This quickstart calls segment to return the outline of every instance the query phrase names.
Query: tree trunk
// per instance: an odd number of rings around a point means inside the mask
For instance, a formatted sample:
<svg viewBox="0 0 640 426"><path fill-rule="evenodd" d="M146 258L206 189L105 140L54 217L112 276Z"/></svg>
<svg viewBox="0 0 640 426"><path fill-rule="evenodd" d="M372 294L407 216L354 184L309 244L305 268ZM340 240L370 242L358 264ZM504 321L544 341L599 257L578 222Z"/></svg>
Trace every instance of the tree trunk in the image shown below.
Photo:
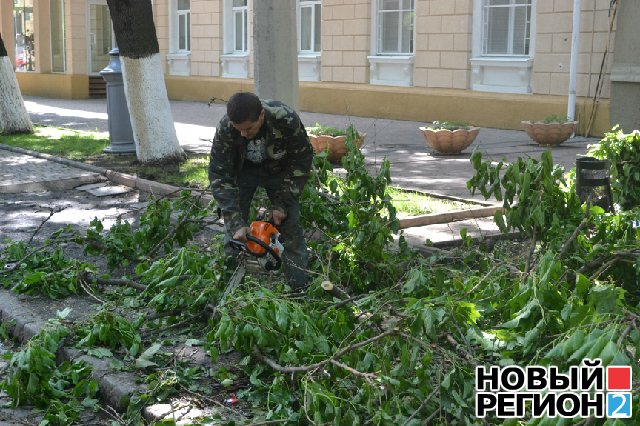
<svg viewBox="0 0 640 426"><path fill-rule="evenodd" d="M0 125L1 133L5 135L19 133L32 133L33 129L31 121L23 100L12 63L8 57L4 43L0 33Z"/></svg>
<svg viewBox="0 0 640 426"><path fill-rule="evenodd" d="M183 161L186 157L178 141L165 85L156 32L153 20L152 5L150 0L107 0L121 60L125 94L130 115L138 160L144 163L163 163Z"/></svg>

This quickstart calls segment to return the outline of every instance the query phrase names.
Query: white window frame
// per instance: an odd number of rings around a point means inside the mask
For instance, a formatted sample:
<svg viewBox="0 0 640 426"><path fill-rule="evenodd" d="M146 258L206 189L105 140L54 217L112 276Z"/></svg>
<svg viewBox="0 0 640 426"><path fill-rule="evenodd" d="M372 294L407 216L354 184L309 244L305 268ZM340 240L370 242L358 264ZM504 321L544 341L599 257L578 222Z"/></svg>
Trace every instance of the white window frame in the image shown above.
<svg viewBox="0 0 640 426"><path fill-rule="evenodd" d="M321 33L321 28L317 29L315 24L316 20L316 5L322 5L322 0L298 0L297 16L298 42L298 52L305 54L313 54L321 52L321 46L319 50L315 50L314 47L316 37L319 30ZM311 26L310 33L311 49L303 49L302 44L302 9L306 8L311 9Z"/></svg>
<svg viewBox="0 0 640 426"><path fill-rule="evenodd" d="M246 0L246 6L233 6L233 0L224 0L223 7L224 49L224 53L221 57L221 63L222 69L221 73L223 77L238 78L247 78L248 76L250 46L249 33L249 27L250 23L249 16L249 0ZM242 34L243 40L241 40L242 50L236 50L236 18L237 14L242 14Z"/></svg>
<svg viewBox="0 0 640 426"><path fill-rule="evenodd" d="M64 1L61 1L62 13L62 57L63 71L54 71L53 56L53 34L51 34L50 41L50 52L52 53L51 60L51 67L52 73L58 73L62 74L66 73L67 68L66 65L66 26L65 9L65 5ZM50 32L52 32L53 25L51 21L54 17L50 14ZM51 8L51 1L50 3L50 10Z"/></svg>
<svg viewBox="0 0 640 426"><path fill-rule="evenodd" d="M171 75L187 76L191 75L190 57L191 53L191 10L178 10L178 0L171 0L168 2L169 30L169 53L167 54L168 72ZM181 49L179 44L180 32L180 28L179 21L181 16L185 17L189 28L185 27L186 34L184 34L188 49ZM188 6L191 7L191 1Z"/></svg>
<svg viewBox="0 0 640 426"><path fill-rule="evenodd" d="M471 64L471 89L479 91L506 93L531 93L531 84L533 69L533 60L535 49L535 32L536 2L532 0L530 4L531 9L530 14L528 39L529 45L527 54L521 55L513 54L513 28L514 20L510 19L508 34L508 51L504 54L487 54L485 32L487 27L485 15L486 7L486 0L474 0L473 11L472 56L470 60ZM511 0L511 4L507 6L512 8L510 15L512 18L516 7L525 7L515 5L515 1Z"/></svg>
<svg viewBox="0 0 640 426"><path fill-rule="evenodd" d="M316 28L316 5L322 6L322 0L297 0L296 18L297 20L297 35L298 57L298 76L300 81L320 81L321 61L321 50L317 51L313 49L314 45L314 41L318 31L320 32L319 36L321 37L321 28ZM302 8L311 8L311 28L310 32L311 38L312 50L302 49Z"/></svg>
<svg viewBox="0 0 640 426"><path fill-rule="evenodd" d="M415 22L416 0L413 1L413 9L405 9L401 8L397 9L381 9L382 0L377 0L375 9L376 25L375 39L376 43L375 50L375 54L379 56L402 56L413 55L415 52L415 47L416 27ZM384 51L383 48L382 15L393 12L399 12L398 33L398 43L397 50L393 51ZM406 52L401 51L403 41L402 37L403 33L402 19L405 12L413 12L413 19L410 44L410 51ZM413 0L398 0L402 6L405 1L411 1Z"/></svg>
<svg viewBox="0 0 640 426"><path fill-rule="evenodd" d="M231 18L230 22L231 26L231 43L230 45L231 49L229 53L242 54L248 52L248 0L246 0L246 5L242 6L233 6L233 0L231 0ZM238 40L236 39L237 29L237 16L240 15L242 28L241 29L242 39L240 40L241 48L237 50Z"/></svg>
<svg viewBox="0 0 640 426"><path fill-rule="evenodd" d="M529 16L528 27L529 32L525 36L525 43L529 43L529 51L523 54L513 54L514 40L514 35L515 13L517 8L522 8L527 7L532 8L532 0L528 5L524 4L519 4L515 2L517 0L510 0L509 5L495 5L491 6L487 4L487 0L484 0L482 6L482 56L515 56L520 57L525 56L529 56L531 36L531 16ZM509 11L509 18L507 34L507 52L499 53L488 53L488 36L487 31L488 27L489 15L488 11L491 9L503 9L508 7Z"/></svg>
<svg viewBox="0 0 640 426"><path fill-rule="evenodd" d="M183 10L179 10L177 4L179 0L174 0L176 3L176 9L175 7L177 21L176 22L176 26L175 41L177 49L175 50L178 52L191 52L191 14L190 9L191 5L189 0L189 9ZM183 30L186 34L181 34L180 27L180 21L181 17L184 19L186 24ZM183 35L186 42L185 48L181 48L180 43L180 36Z"/></svg>
<svg viewBox="0 0 640 426"><path fill-rule="evenodd" d="M413 10L412 36L410 52L400 52L402 44L402 22L399 23L398 51L382 51L382 23L381 14L393 11L398 11L403 12L410 11L410 9L384 10L380 8L382 0L372 0L371 39L371 56L367 56L370 67L370 83L374 84L396 86L413 86L413 80L415 53L416 25L415 19L416 15L417 0L413 0ZM401 13L398 19L402 19Z"/></svg>

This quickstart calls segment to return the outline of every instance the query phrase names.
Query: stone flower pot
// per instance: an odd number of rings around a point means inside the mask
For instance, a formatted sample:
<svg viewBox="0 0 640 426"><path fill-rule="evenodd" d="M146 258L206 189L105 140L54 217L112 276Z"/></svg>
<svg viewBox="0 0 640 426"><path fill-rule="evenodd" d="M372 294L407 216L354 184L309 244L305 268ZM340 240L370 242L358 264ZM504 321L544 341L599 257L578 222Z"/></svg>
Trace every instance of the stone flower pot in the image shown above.
<svg viewBox="0 0 640 426"><path fill-rule="evenodd" d="M535 122L529 121L522 121L523 128L531 139L542 146L556 146L567 140L575 131L576 126L578 123L577 121L565 122L553 122L547 123L540 121Z"/></svg>
<svg viewBox="0 0 640 426"><path fill-rule="evenodd" d="M457 129L453 130L425 127L419 127L428 145L432 147L436 151L441 154L454 155L459 154L465 149L471 145L480 131L480 127L470 127L467 129Z"/></svg>
<svg viewBox="0 0 640 426"><path fill-rule="evenodd" d="M347 152L346 142L347 138L346 136L339 136L317 135L309 133L308 136L311 144L315 153L320 153L326 150L328 151L327 159L331 162L339 162L341 159ZM359 133L360 137L353 142L358 149L364 144L366 133Z"/></svg>

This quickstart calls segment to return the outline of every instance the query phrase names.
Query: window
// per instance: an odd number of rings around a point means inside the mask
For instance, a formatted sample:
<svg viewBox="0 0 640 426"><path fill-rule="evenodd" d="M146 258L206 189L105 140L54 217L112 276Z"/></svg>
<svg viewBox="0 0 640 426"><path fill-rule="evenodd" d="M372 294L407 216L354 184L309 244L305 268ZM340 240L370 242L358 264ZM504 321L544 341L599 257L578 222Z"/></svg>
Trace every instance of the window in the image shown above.
<svg viewBox="0 0 640 426"><path fill-rule="evenodd" d="M299 38L299 51L305 53L321 52L321 0L300 0L299 4L300 8L299 13L299 26L298 30Z"/></svg>
<svg viewBox="0 0 640 426"><path fill-rule="evenodd" d="M233 42L233 52L239 53L242 52L247 52L247 14L248 16L247 0L233 0L232 7Z"/></svg>
<svg viewBox="0 0 640 426"><path fill-rule="evenodd" d="M533 30L535 26L535 2L528 0L474 0L473 21L473 37L471 65L471 85L473 90L506 93L530 93L533 70L533 55L535 51L535 34Z"/></svg>
<svg viewBox="0 0 640 426"><path fill-rule="evenodd" d="M221 57L221 74L224 77L237 78L247 78L249 70L249 51L248 28L249 24L248 17L248 4L247 0L224 0L223 7L224 19L223 23L224 31L224 53Z"/></svg>
<svg viewBox="0 0 640 426"><path fill-rule="evenodd" d="M177 0L177 51L182 52L190 51L190 0Z"/></svg>
<svg viewBox="0 0 640 426"><path fill-rule="evenodd" d="M16 66L16 71L36 71L35 38L34 32L35 24L33 14L33 0L14 0L14 26L16 34L15 42Z"/></svg>
<svg viewBox="0 0 640 426"><path fill-rule="evenodd" d="M485 0L483 5L482 20L482 52L483 56L499 55L504 56L508 55L525 56L529 54L530 46L531 12L531 0Z"/></svg>
<svg viewBox="0 0 640 426"><path fill-rule="evenodd" d="M64 16L64 0L50 0L51 39L51 66L52 72L65 72L65 39Z"/></svg>
<svg viewBox="0 0 640 426"><path fill-rule="evenodd" d="M415 12L415 0L372 0L374 13L372 21L372 33L373 33L371 49L372 55L367 57L370 65L370 84L405 86L413 86L414 42Z"/></svg>
<svg viewBox="0 0 640 426"><path fill-rule="evenodd" d="M382 55L404 55L413 53L414 49L414 23L415 17L414 4L414 0L378 0L378 5L377 12L378 16L377 41L377 54Z"/></svg>

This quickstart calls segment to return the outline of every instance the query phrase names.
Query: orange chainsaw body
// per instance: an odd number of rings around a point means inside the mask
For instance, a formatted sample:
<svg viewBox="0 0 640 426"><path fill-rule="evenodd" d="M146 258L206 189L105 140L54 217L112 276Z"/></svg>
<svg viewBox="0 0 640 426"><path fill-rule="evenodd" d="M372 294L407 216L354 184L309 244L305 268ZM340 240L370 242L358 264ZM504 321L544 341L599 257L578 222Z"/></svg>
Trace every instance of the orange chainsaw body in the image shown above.
<svg viewBox="0 0 640 426"><path fill-rule="evenodd" d="M265 243L265 245L269 246L276 252L278 256L282 255L282 251L278 238L280 234L276 227L271 223L264 221L253 221L250 226L250 234L257 239ZM254 255L258 257L262 256L266 253L266 249L256 242L248 241L246 244L248 250Z"/></svg>

